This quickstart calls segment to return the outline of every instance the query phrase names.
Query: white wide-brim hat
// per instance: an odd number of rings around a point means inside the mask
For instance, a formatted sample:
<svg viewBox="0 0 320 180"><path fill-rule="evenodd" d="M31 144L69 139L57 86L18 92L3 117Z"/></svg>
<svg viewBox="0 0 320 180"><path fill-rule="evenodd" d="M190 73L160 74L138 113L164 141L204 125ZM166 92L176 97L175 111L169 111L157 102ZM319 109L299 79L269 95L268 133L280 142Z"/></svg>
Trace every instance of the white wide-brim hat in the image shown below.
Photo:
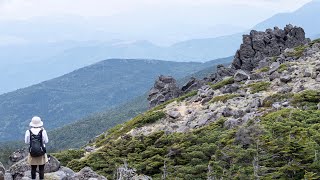
<svg viewBox="0 0 320 180"><path fill-rule="evenodd" d="M33 117L29 125L32 127L42 127L43 126L43 122L42 122L40 117L36 116L34 117Z"/></svg>

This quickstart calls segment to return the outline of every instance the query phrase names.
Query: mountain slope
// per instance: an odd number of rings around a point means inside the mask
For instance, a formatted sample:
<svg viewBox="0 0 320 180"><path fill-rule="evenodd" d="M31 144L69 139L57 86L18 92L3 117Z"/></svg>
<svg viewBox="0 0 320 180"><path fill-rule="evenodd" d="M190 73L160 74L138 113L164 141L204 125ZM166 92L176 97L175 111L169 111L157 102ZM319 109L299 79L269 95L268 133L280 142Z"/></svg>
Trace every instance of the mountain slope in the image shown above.
<svg viewBox="0 0 320 180"><path fill-rule="evenodd" d="M124 163L137 170L137 174L144 174L155 179L160 179L164 177L168 179L319 179L320 166L317 156L320 146L319 138L320 96L320 44L318 40L282 51L276 58L271 57L261 58L260 61L266 61L264 65L255 67L249 72L234 67L218 69L216 77L220 76L229 69L228 74L223 75L220 79L202 87L196 93L192 92L171 100L135 117L129 121L113 128L101 135L88 145L94 148L81 157L72 158L73 151L68 151L56 154L62 162L76 171L88 165L98 172L112 179L114 172L126 173L118 169ZM267 51L260 47L252 46L258 48L254 51ZM251 36L262 36L253 32ZM244 53L246 49L240 49L240 53ZM79 150L77 154L81 154L84 150ZM305 42L304 37L300 42ZM253 63L249 61L244 63Z"/></svg>
<svg viewBox="0 0 320 180"><path fill-rule="evenodd" d="M147 91L156 77L163 73L169 74L175 77L181 78L188 74L196 72L204 68L217 63L223 63L226 59L202 63L184 63L150 60L128 60L110 59L78 70L55 79L9 93L0 96L0 116L2 117L0 121L3 125L0 129L1 141L16 139L21 139L30 119L34 115L38 115L43 118L48 130L62 126L93 113L102 111L121 104L137 96L139 96ZM15 134L11 131L15 129Z"/></svg>
<svg viewBox="0 0 320 180"><path fill-rule="evenodd" d="M72 148L78 148L86 144L90 140L96 136L104 132L108 129L115 126L115 125L123 123L148 109L147 95L143 95L138 97L115 108L102 112L95 114L77 121L71 124L53 130L48 132L50 137L49 150L52 152L65 149ZM176 81L181 86L185 84L191 77L201 79L208 76L216 71L216 65L210 66L202 70L187 76ZM229 61L230 57L225 59L225 61Z"/></svg>

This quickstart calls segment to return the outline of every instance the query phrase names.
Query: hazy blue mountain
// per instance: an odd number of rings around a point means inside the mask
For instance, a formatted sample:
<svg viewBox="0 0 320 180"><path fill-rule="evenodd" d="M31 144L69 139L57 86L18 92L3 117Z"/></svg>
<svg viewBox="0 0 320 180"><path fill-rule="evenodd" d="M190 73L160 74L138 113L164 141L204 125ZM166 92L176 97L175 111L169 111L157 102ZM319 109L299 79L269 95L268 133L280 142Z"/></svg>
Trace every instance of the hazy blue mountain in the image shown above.
<svg viewBox="0 0 320 180"><path fill-rule="evenodd" d="M6 47L0 46L0 80L2 83L0 90L0 94L41 82L42 81L57 77L76 69L97 62L102 59L115 58L160 59L174 61L200 61L202 62L222 57L226 57L234 54L240 44L243 33L226 36L211 38L193 39L179 42L169 46L162 46L156 45L148 41L133 41L111 40L104 42L60 42L48 45L42 44L31 46L26 46L20 45L16 47L13 45ZM319 38L320 26L320 22L311 20L320 15L320 1L313 1L293 12L278 14L256 25L254 29L262 30L276 26L283 27L289 23L303 27L307 35L312 38ZM78 18L74 17L70 19L74 22L67 26L67 30L63 29L66 24L64 21L51 21L55 26L56 30L61 30L61 34L53 34L56 39L62 39L70 34L75 38L82 38L79 34L70 33L74 28L79 29L83 36L82 40L99 37L104 41L108 38L118 39L120 34L109 32L102 32L95 29L86 28L82 29ZM27 28L28 23L20 23L16 24L12 22L7 24L8 27L12 26L15 30L11 32L12 28L5 28L0 30L0 34L16 36L20 35L28 37L32 39L38 34L37 41L44 40L40 36L45 35L45 32L49 33L53 30L47 27L53 26L48 22L44 23L43 31L40 29L29 30L21 33L21 29ZM210 36L208 31L213 28L208 27L201 31L203 35ZM20 62L20 65L3 65L8 62ZM228 27L225 29L230 29L231 25L223 25L219 28ZM37 21L43 23L43 18ZM195 32L195 28L189 32ZM242 27L238 30L244 31ZM92 26L98 22L93 22ZM44 34L39 34L40 30ZM38 24L34 21L33 25ZM97 25L98 28L103 26ZM152 37L147 35L145 37ZM249 31L243 32L248 33ZM214 32L219 33L219 31Z"/></svg>
<svg viewBox="0 0 320 180"><path fill-rule="evenodd" d="M21 138L25 128L27 128L31 117L37 115L42 116L48 130L63 126L87 115L114 107L146 92L152 85L155 78L161 74L171 75L177 78L181 78L187 75L217 64L225 63L231 61L231 59L223 59L212 61L205 63L183 62L175 62L152 60L131 60L109 59L80 69L60 77L35 85L9 93L4 94L0 96L0 122L4 125L0 127L1 141Z"/></svg>
<svg viewBox="0 0 320 180"><path fill-rule="evenodd" d="M280 27L284 27L285 25L290 23L294 25L300 26L304 28L307 36L311 37L317 34L319 34L320 30L320 22L315 19L316 17L320 17L320 1L318 0L314 0L309 3L305 4L304 6L293 12L287 13L283 13L277 14L270 18L256 25L253 29L264 30L264 29L276 26Z"/></svg>
<svg viewBox="0 0 320 180"><path fill-rule="evenodd" d="M6 48L11 50L1 57L3 59L9 59L11 53L16 62L14 65L10 64L0 66L0 80L2 83L2 88L0 88L0 94L6 92L12 91L22 87L26 87L50 79L60 76L74 70L88 65L97 62L102 59L118 58L123 59L145 59L145 58L169 60L174 61L199 61L203 62L220 57L226 57L233 54L241 40L241 35L234 35L236 36L214 38L210 39L196 39L178 43L168 47L163 47L157 46L147 41L125 42L116 41L103 43L94 42L82 43L75 47L70 43L71 47L67 49L57 48L57 50L48 46L44 46L43 50L36 56L37 52L36 48L31 47L31 49L24 47L16 49L14 47ZM33 56L29 58L26 58L26 62L18 64L19 55L26 57ZM30 50L31 54L27 54L26 50ZM37 57L41 59L37 61L33 60ZM58 44L56 45L52 44L51 46L58 46ZM17 53L22 49L22 53ZM66 47L66 45L62 46L60 47ZM56 51L57 53L53 55Z"/></svg>

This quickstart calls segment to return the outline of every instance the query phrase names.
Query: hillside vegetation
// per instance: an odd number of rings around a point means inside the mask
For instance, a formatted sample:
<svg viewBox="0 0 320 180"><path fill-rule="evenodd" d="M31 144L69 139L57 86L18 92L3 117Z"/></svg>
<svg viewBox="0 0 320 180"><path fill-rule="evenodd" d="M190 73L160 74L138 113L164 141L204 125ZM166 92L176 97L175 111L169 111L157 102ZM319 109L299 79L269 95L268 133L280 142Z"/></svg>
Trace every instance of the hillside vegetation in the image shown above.
<svg viewBox="0 0 320 180"><path fill-rule="evenodd" d="M84 153L84 149L65 151L55 154L63 164L77 171L87 166L110 179L114 177L118 169L125 163L136 170L137 174L143 174L156 179L279 179L320 179L320 172L319 154L320 147L319 134L320 112L320 43L316 40L306 44L290 48L282 52L277 58L267 57L268 64L251 68L252 61L242 62L241 67L254 69L250 72L231 67L230 72L235 71L220 78L221 70L216 73L217 81L213 81L197 90L166 102L137 116L130 120L107 131L88 144L94 150ZM264 51L260 47L254 51ZM306 39L301 39L303 43ZM226 73L226 69L221 69Z"/></svg>
<svg viewBox="0 0 320 180"><path fill-rule="evenodd" d="M59 128L92 114L116 107L146 92L150 87L154 79L158 76L163 73L171 75L175 77L180 78L208 67L220 63L224 63L231 59L223 59L206 63L185 63L150 60L124 60L114 59L104 61L78 70L55 79L9 93L0 95L0 113L1 117L0 121L3 125L0 129L1 136L0 141L22 139L31 117L37 115L43 118L47 130Z"/></svg>

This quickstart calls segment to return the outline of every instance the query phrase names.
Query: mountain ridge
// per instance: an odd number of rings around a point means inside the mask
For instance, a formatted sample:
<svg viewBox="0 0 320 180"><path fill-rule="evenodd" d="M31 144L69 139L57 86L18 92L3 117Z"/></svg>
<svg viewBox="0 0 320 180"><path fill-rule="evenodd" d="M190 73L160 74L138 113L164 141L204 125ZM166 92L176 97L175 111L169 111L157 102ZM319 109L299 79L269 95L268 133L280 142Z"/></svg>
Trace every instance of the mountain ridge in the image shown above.
<svg viewBox="0 0 320 180"><path fill-rule="evenodd" d="M114 171L121 167L123 176L133 177L139 174L144 174L150 178L206 179L233 178L243 179L252 178L283 178L288 179L319 178L319 164L315 158L314 152L319 148L318 131L320 100L320 40L311 41L304 39L297 39L300 43L282 50L280 44L286 42L278 41L279 54L275 56L262 56L259 60L266 63L258 65L254 62L244 60L242 66L236 66L239 56L235 56L233 67L227 68L220 66L215 74L203 79L212 83L205 84L199 89L183 95L159 105L121 125L114 127L87 145L92 149L75 150L79 152L86 152L85 156L69 159L71 154L76 152L67 151L56 154L59 159L68 159L63 163L74 170L78 170L85 166L90 166L99 173L111 178ZM248 41L244 35L243 43L237 54L248 52L246 48ZM262 42L253 40L262 34L254 32L247 36L252 36L251 40L258 44ZM254 51L258 52L268 47L268 43L262 47L253 45ZM175 82L162 77L160 82L170 84ZM296 26L288 30L280 30L282 33L296 31ZM250 71L246 68L252 68L251 63L256 64ZM122 168L123 160L126 168ZM163 85L164 89L171 86ZM252 55L249 59L256 56Z"/></svg>

